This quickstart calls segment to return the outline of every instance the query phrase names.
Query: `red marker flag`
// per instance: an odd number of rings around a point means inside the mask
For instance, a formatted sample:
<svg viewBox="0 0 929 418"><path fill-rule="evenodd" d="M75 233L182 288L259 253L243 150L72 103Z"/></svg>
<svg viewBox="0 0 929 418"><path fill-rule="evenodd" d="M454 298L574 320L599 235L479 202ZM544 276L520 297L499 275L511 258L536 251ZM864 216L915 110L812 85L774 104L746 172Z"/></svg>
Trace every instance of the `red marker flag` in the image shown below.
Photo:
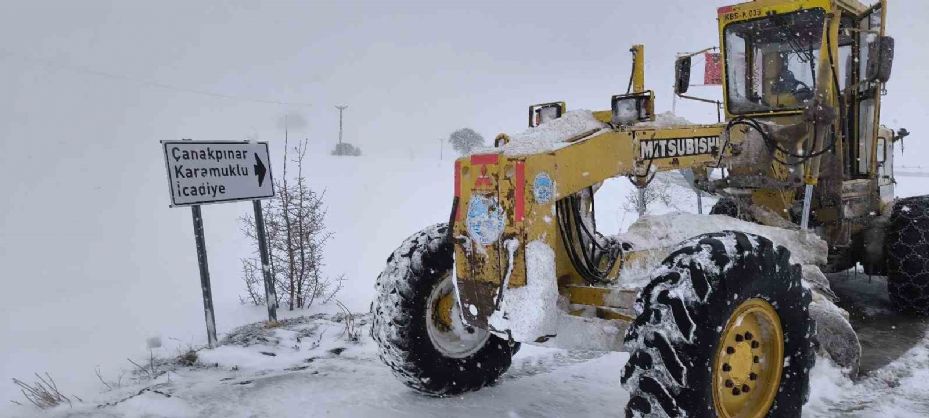
<svg viewBox="0 0 929 418"><path fill-rule="evenodd" d="M722 68L720 54L708 52L705 55L705 70L704 85L722 85Z"/></svg>

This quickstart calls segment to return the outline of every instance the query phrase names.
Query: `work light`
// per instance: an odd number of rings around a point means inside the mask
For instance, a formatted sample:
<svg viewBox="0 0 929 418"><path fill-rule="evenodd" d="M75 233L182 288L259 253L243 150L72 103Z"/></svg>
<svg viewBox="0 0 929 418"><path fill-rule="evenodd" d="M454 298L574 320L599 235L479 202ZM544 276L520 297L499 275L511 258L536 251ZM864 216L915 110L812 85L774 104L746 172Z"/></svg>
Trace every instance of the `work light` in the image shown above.
<svg viewBox="0 0 929 418"><path fill-rule="evenodd" d="M566 106L564 102L555 102L551 103L539 104L530 106L529 111L529 127L535 127L541 125L541 124L560 117L566 112Z"/></svg>
<svg viewBox="0 0 929 418"><path fill-rule="evenodd" d="M642 93L619 95L612 96L612 116L611 120L614 125L625 126L630 126L637 122L654 120L654 96L652 91L647 91Z"/></svg>

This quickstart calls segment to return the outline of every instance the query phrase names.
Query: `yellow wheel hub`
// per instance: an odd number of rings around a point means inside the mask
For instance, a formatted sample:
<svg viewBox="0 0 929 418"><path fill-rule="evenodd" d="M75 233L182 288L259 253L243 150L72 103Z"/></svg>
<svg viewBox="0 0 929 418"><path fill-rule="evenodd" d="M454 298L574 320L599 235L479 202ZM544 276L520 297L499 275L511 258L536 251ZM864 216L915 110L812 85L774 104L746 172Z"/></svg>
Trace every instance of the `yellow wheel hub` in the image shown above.
<svg viewBox="0 0 929 418"><path fill-rule="evenodd" d="M452 308L455 303L452 292L439 297L433 310L434 314L434 320L443 330L447 330L451 329L452 323Z"/></svg>
<svg viewBox="0 0 929 418"><path fill-rule="evenodd" d="M783 369L784 355L784 336L779 316L773 307L767 302L761 299L749 299L738 306L729 319L719 341L713 368L713 396L716 415L721 418L758 418L766 416L773 403L779 387Z"/></svg>

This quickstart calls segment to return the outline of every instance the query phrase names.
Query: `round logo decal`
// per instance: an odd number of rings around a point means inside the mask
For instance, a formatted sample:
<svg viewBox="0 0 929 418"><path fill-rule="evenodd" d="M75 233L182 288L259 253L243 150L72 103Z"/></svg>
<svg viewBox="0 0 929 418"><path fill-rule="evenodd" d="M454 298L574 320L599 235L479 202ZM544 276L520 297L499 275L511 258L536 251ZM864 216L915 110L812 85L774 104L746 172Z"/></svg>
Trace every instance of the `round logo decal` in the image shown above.
<svg viewBox="0 0 929 418"><path fill-rule="evenodd" d="M494 242L499 238L503 231L505 222L503 210L495 199L482 196L472 196L469 202L466 223L467 229L472 238L480 244L485 246Z"/></svg>
<svg viewBox="0 0 929 418"><path fill-rule="evenodd" d="M544 172L540 172L536 176L533 183L533 191L536 202L540 204L550 203L554 197L554 182L548 174Z"/></svg>

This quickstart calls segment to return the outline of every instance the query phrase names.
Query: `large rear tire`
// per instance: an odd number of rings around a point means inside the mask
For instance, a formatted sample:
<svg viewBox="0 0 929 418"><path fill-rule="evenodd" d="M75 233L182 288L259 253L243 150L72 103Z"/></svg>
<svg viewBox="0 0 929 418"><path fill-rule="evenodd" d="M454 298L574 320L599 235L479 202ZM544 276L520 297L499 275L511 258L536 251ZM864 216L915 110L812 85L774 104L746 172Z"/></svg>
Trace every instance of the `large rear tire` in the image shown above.
<svg viewBox="0 0 929 418"><path fill-rule="evenodd" d="M735 218L739 218L740 213L738 205L736 201L731 198L723 197L718 200L713 206L710 211L710 215L723 215Z"/></svg>
<svg viewBox="0 0 929 418"><path fill-rule="evenodd" d="M631 356L625 367L621 382L631 395L625 411L627 416L672 417L799 417L809 392L809 372L815 361L814 348L815 326L808 309L812 293L802 285L800 265L789 265L789 251L760 236L728 231L700 236L687 241L666 259L640 294L636 304L639 315L627 331L626 348Z"/></svg>
<svg viewBox="0 0 929 418"><path fill-rule="evenodd" d="M453 247L446 239L447 226L439 223L410 237L388 258L386 267L376 281L377 296L371 333L379 347L379 356L402 382L415 390L434 396L448 396L476 390L493 383L509 368L515 349L506 341L483 330L470 327L463 323L455 298L452 281Z"/></svg>
<svg viewBox="0 0 929 418"><path fill-rule="evenodd" d="M885 251L887 259L888 294L895 306L903 312L922 315L929 315L929 196L918 196L897 200L892 210L886 236L886 244Z"/></svg>

